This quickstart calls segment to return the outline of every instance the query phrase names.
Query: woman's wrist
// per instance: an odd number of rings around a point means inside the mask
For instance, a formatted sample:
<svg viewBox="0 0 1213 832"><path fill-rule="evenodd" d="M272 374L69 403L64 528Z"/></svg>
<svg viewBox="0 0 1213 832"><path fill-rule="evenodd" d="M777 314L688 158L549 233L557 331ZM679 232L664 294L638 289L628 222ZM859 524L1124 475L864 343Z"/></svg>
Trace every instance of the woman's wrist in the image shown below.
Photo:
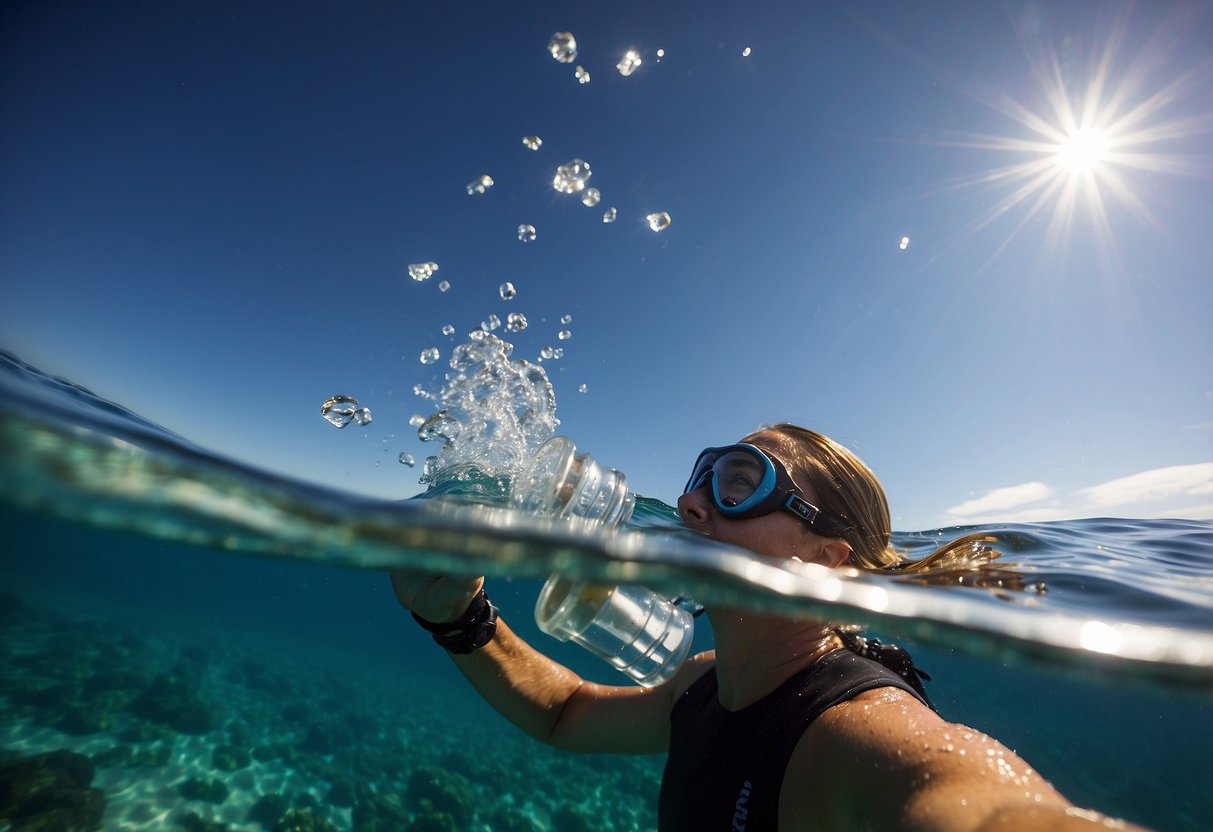
<svg viewBox="0 0 1213 832"><path fill-rule="evenodd" d="M451 653L466 654L481 648L491 641L496 631L498 609L489 599L482 587L473 598L466 611L458 618L449 622L432 622L413 612L412 616L422 628L431 633L435 642Z"/></svg>

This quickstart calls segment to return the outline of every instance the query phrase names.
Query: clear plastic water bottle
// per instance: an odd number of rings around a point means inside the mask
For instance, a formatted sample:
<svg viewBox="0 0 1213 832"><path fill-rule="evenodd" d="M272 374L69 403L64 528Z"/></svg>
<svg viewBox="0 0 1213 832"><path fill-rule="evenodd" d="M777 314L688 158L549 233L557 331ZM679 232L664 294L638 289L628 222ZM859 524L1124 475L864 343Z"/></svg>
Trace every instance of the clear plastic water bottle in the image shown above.
<svg viewBox="0 0 1213 832"><path fill-rule="evenodd" d="M603 659L644 687L654 687L670 680L688 656L695 631L692 614L649 589L636 585L607 586L580 581L555 573L542 588L535 609L535 621L543 631L563 641L573 641ZM626 477L614 468L605 468L587 454L577 454L574 443L563 437L553 437L541 446L525 470L511 484L511 502L517 509L545 516L576 518L613 527L628 521L634 509L636 496L627 489Z"/></svg>
<svg viewBox="0 0 1213 832"><path fill-rule="evenodd" d="M631 516L635 505L635 495L628 490L625 475L613 468L604 468L589 454L577 454L574 442L564 437L557 436L550 439L539 448L526 468L511 484L511 500L514 506L526 512L545 516L576 517L614 527L626 522Z"/></svg>

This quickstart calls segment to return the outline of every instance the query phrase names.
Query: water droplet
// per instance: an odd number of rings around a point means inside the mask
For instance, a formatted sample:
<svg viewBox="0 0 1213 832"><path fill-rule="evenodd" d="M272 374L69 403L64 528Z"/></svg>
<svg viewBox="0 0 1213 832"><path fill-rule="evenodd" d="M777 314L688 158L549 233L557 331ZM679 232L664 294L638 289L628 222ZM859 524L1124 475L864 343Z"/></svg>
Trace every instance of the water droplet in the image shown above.
<svg viewBox="0 0 1213 832"><path fill-rule="evenodd" d="M519 312L512 312L507 317L507 330L511 332L519 332L523 330L528 326L528 322L524 314Z"/></svg>
<svg viewBox="0 0 1213 832"><path fill-rule="evenodd" d="M415 414L409 418L409 422L410 426L414 427L418 427L425 422L425 418L419 414Z"/></svg>
<svg viewBox="0 0 1213 832"><path fill-rule="evenodd" d="M557 32L552 35L548 45L548 49L554 59L562 63L571 63L575 60L577 53L577 45L573 34L569 32Z"/></svg>
<svg viewBox="0 0 1213 832"><path fill-rule="evenodd" d="M466 189L469 195L483 194L494 185L493 179L487 175L482 175L467 184Z"/></svg>
<svg viewBox="0 0 1213 832"><path fill-rule="evenodd" d="M564 354L563 348L554 348L552 357L557 360L563 358Z"/></svg>
<svg viewBox="0 0 1213 832"><path fill-rule="evenodd" d="M369 424L373 421L369 408L363 407L356 410L353 415L353 420L360 426L365 426Z"/></svg>
<svg viewBox="0 0 1213 832"><path fill-rule="evenodd" d="M442 327L442 334L446 336L451 336L455 331L455 327L451 324L447 324Z"/></svg>
<svg viewBox="0 0 1213 832"><path fill-rule="evenodd" d="M496 314L490 314L486 320L482 322L481 329L486 332L490 332L495 330L501 326L501 321Z"/></svg>
<svg viewBox="0 0 1213 832"><path fill-rule="evenodd" d="M507 301L515 298L517 294L517 290L511 282L505 282L499 286L499 294L502 299Z"/></svg>
<svg viewBox="0 0 1213 832"><path fill-rule="evenodd" d="M578 390L579 393L585 393L589 390L587 384L583 383L579 385Z"/></svg>
<svg viewBox="0 0 1213 832"><path fill-rule="evenodd" d="M542 141L540 137L532 135L522 137L522 144L528 149L533 151L538 150L542 143Z"/></svg>
<svg viewBox="0 0 1213 832"><path fill-rule="evenodd" d="M561 316L560 323L566 325L571 323L574 317L570 314L566 314Z"/></svg>
<svg viewBox="0 0 1213 832"><path fill-rule="evenodd" d="M421 282L428 280L439 268L438 264L431 262L408 264L408 272L411 278L416 281Z"/></svg>
<svg viewBox="0 0 1213 832"><path fill-rule="evenodd" d="M668 228L671 222L671 218L668 212L663 211L647 215L646 219L651 230L655 232L660 232Z"/></svg>
<svg viewBox="0 0 1213 832"><path fill-rule="evenodd" d="M751 53L751 48L747 46L742 51L742 56L744 57L748 57Z"/></svg>
<svg viewBox="0 0 1213 832"><path fill-rule="evenodd" d="M525 224L520 224L517 231L519 241L530 242L535 240L537 235L536 229L533 225Z"/></svg>
<svg viewBox="0 0 1213 832"><path fill-rule="evenodd" d="M445 293L450 289L450 282L444 279L440 281L437 285L438 291Z"/></svg>
<svg viewBox="0 0 1213 832"><path fill-rule="evenodd" d="M629 76L641 65L642 61L640 54L635 50L628 50L624 55L616 66L620 74L625 77Z"/></svg>
<svg viewBox="0 0 1213 832"><path fill-rule="evenodd" d="M579 192L585 189L587 180L592 174L589 164L581 159L574 159L558 167L553 182L553 186L557 191L569 194Z"/></svg>
<svg viewBox="0 0 1213 832"><path fill-rule="evenodd" d="M580 85L588 84L591 79L591 74L580 65L578 65L575 70L575 76Z"/></svg>
<svg viewBox="0 0 1213 832"><path fill-rule="evenodd" d="M540 357L543 359L552 359L554 356L554 348L550 346L544 346L540 351Z"/></svg>
<svg viewBox="0 0 1213 832"><path fill-rule="evenodd" d="M603 223L607 223L607 224L615 222L617 216L617 212L615 208L611 207L604 212L603 217Z"/></svg>
<svg viewBox="0 0 1213 832"><path fill-rule="evenodd" d="M601 196L598 189L592 187L585 190L581 199L582 203L588 207L594 207L599 203Z"/></svg>
<svg viewBox="0 0 1213 832"><path fill-rule="evenodd" d="M418 429L418 437L425 442L440 440L446 442L454 441L459 435L462 429L462 424L445 409L430 416Z"/></svg>
<svg viewBox="0 0 1213 832"><path fill-rule="evenodd" d="M399 456L399 462L409 467L414 467L416 463L414 458L412 455L402 451Z"/></svg>
<svg viewBox="0 0 1213 832"><path fill-rule="evenodd" d="M358 403L355 398L343 395L337 395L328 399L322 404L321 413L325 419L338 428L344 428L353 420L358 409Z"/></svg>
<svg viewBox="0 0 1213 832"><path fill-rule="evenodd" d="M665 56L665 51L663 48L659 48L656 52L656 55L658 59L659 59Z"/></svg>
<svg viewBox="0 0 1213 832"><path fill-rule="evenodd" d="M572 335L571 331L567 330L563 330L558 333L558 338L561 340L566 340L571 339Z"/></svg>
<svg viewBox="0 0 1213 832"><path fill-rule="evenodd" d="M899 242L899 248L902 250L906 250L910 243L910 238L907 236L903 236Z"/></svg>
<svg viewBox="0 0 1213 832"><path fill-rule="evenodd" d="M425 365L430 365L436 363L440 357L440 350L436 347L430 347L422 350L419 357L420 362Z"/></svg>
<svg viewBox="0 0 1213 832"><path fill-rule="evenodd" d="M429 395L422 385L418 383L414 385L413 390L414 395L420 397L428 399Z"/></svg>

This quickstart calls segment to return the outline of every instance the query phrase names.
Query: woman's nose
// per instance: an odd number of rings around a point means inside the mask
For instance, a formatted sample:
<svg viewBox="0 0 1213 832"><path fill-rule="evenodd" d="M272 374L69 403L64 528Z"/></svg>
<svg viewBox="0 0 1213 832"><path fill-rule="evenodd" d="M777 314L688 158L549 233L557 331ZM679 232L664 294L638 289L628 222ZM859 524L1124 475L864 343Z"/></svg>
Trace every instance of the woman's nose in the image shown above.
<svg viewBox="0 0 1213 832"><path fill-rule="evenodd" d="M710 516L705 487L682 494L677 501L677 507L681 522L688 526L700 526L707 522Z"/></svg>

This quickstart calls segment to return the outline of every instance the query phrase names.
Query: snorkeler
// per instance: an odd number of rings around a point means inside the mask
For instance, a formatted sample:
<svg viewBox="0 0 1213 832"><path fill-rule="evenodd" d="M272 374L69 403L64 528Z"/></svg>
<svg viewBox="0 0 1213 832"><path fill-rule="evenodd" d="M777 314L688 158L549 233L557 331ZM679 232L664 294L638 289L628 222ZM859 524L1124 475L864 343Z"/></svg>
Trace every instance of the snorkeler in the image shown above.
<svg viewBox="0 0 1213 832"><path fill-rule="evenodd" d="M894 670L875 660L869 643L825 622L718 608L709 610L717 649L691 657L669 682L652 689L591 683L526 644L498 616L479 579L394 572L391 577L398 600L451 653L457 666L491 705L533 738L566 750L597 753L668 753L657 807L661 832L725 830L1053 830L1135 827L1074 806L1011 750L979 731L943 720L929 705L908 659ZM754 433L738 444L703 451L677 504L685 527L765 556L874 571L908 568L903 558L889 545L891 523L885 495L874 474L851 452L826 437L793 425L783 424Z"/></svg>

